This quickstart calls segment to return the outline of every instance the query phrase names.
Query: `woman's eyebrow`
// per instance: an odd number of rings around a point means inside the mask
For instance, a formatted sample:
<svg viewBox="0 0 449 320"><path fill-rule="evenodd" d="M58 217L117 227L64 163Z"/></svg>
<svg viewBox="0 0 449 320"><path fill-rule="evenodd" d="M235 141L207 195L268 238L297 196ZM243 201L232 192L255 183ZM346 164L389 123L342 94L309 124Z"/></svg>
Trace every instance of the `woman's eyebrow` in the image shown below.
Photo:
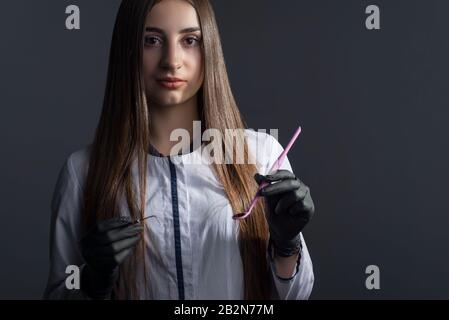
<svg viewBox="0 0 449 320"><path fill-rule="evenodd" d="M201 31L202 30L198 27L188 27L190 28L186 28L179 31L179 33L189 33L199 31ZM155 27L147 27L144 29L148 32L154 32L162 34L165 34L163 30L159 28Z"/></svg>

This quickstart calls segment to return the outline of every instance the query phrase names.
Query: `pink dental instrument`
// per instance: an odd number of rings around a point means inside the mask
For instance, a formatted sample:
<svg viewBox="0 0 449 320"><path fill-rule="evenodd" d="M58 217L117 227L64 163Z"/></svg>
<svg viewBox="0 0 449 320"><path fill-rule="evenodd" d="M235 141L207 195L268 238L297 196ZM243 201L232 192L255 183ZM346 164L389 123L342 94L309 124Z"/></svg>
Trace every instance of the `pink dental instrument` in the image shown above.
<svg viewBox="0 0 449 320"><path fill-rule="evenodd" d="M279 169L282 165L284 161L287 154L298 137L301 132L301 127L299 126L293 135L287 146L272 166L268 173L271 173ZM238 220L243 219L250 215L258 200L260 198L259 191L270 183L266 182L263 182L259 187L257 192L252 201L249 207L245 212L236 214L232 217L234 220Z"/></svg>

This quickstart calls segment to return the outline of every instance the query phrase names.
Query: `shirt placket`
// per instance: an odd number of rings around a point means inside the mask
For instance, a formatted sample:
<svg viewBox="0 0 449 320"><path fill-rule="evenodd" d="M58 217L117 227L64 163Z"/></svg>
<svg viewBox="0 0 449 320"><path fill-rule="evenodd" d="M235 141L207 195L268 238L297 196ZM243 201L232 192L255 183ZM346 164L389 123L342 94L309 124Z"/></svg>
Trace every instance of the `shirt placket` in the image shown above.
<svg viewBox="0 0 449 320"><path fill-rule="evenodd" d="M170 170L170 178L173 220L173 225L174 247L176 267L176 276L178 295L179 300L193 299L194 290L192 281L193 277L192 272L192 255L190 222L190 213L188 209L188 191L186 181L186 176L184 162L175 163L169 156L168 159Z"/></svg>

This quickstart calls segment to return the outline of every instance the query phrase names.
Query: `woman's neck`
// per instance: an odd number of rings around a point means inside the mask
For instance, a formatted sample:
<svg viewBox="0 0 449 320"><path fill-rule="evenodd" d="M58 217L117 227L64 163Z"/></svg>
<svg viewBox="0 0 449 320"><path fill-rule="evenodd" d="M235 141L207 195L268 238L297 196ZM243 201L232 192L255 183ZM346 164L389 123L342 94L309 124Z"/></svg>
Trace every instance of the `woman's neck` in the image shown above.
<svg viewBox="0 0 449 320"><path fill-rule="evenodd" d="M151 144L163 155L169 155L172 147L180 142L177 141L170 141L170 136L173 130L182 128L188 131L190 139L189 144L193 138L193 122L201 120L200 119L198 108L197 97L196 95L189 100L181 104L169 106L151 106L150 116L151 118L152 128L150 136Z"/></svg>

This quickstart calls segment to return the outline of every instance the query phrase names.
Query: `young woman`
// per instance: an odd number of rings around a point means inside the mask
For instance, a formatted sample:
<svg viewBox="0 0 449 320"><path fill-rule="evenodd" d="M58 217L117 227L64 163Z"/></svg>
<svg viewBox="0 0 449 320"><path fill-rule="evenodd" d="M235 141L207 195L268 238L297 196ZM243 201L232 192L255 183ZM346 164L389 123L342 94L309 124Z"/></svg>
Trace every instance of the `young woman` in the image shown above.
<svg viewBox="0 0 449 320"><path fill-rule="evenodd" d="M120 7L113 34L104 104L93 144L71 154L60 171L52 201L50 271L45 297L55 299L308 299L314 280L312 262L301 232L314 213L314 207L309 188L294 175L287 158L280 170L264 177L283 149L273 136L247 129L231 92L214 13L208 0L124 0ZM223 133L228 129L236 129L244 139L244 159L255 158L256 162L232 163L199 163L191 160L203 157L204 143L198 147L196 142L209 128ZM184 128L192 137L189 150L181 153L172 153L175 142L170 139L171 131ZM248 218L233 220L233 215L246 209L263 181L270 183L259 193L262 197ZM66 268L70 265L78 266L80 271L80 290L72 290L66 287ZM227 156L237 151L234 146L229 150L230 140L225 138L219 145ZM194 121L201 121L201 131L195 133Z"/></svg>

